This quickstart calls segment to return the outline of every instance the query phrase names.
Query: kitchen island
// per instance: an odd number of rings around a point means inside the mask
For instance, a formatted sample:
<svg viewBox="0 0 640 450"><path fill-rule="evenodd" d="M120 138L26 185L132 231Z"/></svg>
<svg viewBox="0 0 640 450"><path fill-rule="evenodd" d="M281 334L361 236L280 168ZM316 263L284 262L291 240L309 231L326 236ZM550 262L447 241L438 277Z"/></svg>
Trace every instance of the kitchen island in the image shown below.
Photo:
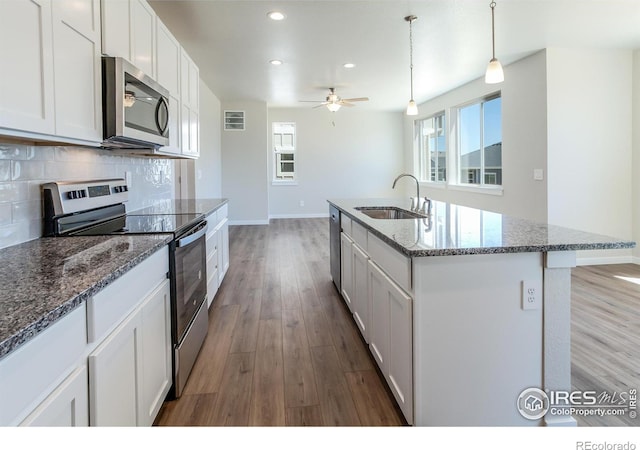
<svg viewBox="0 0 640 450"><path fill-rule="evenodd" d="M389 207L409 209L409 201L402 199L339 199L328 202L340 212L340 280L336 283L402 411L409 424L444 426L499 426L576 425L570 415L535 414L542 409L528 404L521 394L530 387L546 391L571 391L570 342L570 320L571 268L575 266L577 250L632 248L634 242L583 232L446 203L434 202L430 214L423 218L377 219L365 214L359 207Z"/></svg>

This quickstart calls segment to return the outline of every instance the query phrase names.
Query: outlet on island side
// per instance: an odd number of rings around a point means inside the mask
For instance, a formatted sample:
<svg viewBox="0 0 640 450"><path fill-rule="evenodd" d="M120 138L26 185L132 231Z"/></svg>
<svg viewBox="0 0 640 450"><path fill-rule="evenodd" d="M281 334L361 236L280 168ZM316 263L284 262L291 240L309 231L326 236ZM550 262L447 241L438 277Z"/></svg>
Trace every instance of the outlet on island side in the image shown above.
<svg viewBox="0 0 640 450"><path fill-rule="evenodd" d="M534 280L523 280L521 283L521 306L523 310L533 310L540 309L541 305L542 285L540 281Z"/></svg>

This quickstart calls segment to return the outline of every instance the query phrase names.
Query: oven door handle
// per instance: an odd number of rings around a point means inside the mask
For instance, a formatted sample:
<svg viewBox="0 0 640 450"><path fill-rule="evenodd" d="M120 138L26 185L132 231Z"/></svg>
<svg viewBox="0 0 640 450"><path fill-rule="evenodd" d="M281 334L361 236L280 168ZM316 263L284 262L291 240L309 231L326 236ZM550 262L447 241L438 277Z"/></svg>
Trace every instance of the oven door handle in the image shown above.
<svg viewBox="0 0 640 450"><path fill-rule="evenodd" d="M199 225L187 235L176 242L176 247L182 247L187 246L206 234L207 228L207 223L206 221Z"/></svg>

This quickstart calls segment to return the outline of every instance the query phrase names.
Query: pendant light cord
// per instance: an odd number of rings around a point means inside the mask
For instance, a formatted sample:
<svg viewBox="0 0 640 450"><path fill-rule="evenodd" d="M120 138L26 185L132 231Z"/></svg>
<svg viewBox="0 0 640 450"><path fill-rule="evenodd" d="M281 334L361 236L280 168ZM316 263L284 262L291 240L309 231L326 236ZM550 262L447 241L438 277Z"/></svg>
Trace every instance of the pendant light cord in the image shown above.
<svg viewBox="0 0 640 450"><path fill-rule="evenodd" d="M410 34L409 32L410 42L410 89L411 93L410 100L414 101L413 100L413 50L412 27L412 22L418 18L415 16L408 16L404 19L409 22Z"/></svg>
<svg viewBox="0 0 640 450"><path fill-rule="evenodd" d="M495 36L494 17L494 11L496 4L494 0L490 3L492 18L492 59L495 59Z"/></svg>

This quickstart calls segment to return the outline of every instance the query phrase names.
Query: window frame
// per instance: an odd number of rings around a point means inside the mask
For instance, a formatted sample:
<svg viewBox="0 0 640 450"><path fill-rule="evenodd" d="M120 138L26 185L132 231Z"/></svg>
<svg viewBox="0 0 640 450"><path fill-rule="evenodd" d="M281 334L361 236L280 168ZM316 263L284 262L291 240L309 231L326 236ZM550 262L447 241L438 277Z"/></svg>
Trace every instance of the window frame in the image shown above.
<svg viewBox="0 0 640 450"><path fill-rule="evenodd" d="M449 128L446 110L442 110L428 116L414 120L414 129L416 145L418 150L417 152L418 178L420 183L425 183L434 186L441 186L446 185L449 181L449 154L450 150L449 145ZM441 168L436 157L436 179L432 181L431 176L433 168L431 165L431 149L427 149L423 148L424 141L423 126L425 121L434 120L434 128L436 119L441 117L444 124L442 127L444 142L444 151L445 157L444 166ZM442 168L444 171L444 180L438 179L438 173ZM423 178L423 172L427 174L427 178ZM436 151L440 150L436 146ZM423 167L426 163L427 167ZM434 139L437 141L437 137Z"/></svg>
<svg viewBox="0 0 640 450"><path fill-rule="evenodd" d="M272 185L298 185L297 148L297 129L296 122L288 121L272 122L271 135L271 150L273 154L272 159L273 168L272 173ZM276 144L276 136L279 135L283 136L288 133L279 132L278 128L283 128L288 126L293 128L291 140L291 145L279 148ZM291 177L285 177L281 175L281 164L293 165L293 171L285 171L288 173L293 173ZM291 160L281 161L283 155L291 155Z"/></svg>
<svg viewBox="0 0 640 450"><path fill-rule="evenodd" d="M502 122L502 91L497 91L460 104L452 108L451 115L453 118L450 130L455 128L455 139L454 144L450 146L449 151L454 151L455 170L451 171L455 174L450 180L449 185L452 189L457 190L481 192L497 195L502 195L503 189L502 179L500 184L485 184L485 177L486 173L485 160L484 125L484 104L500 97L501 103L500 119ZM472 106L477 104L480 104L480 124L479 128L480 134L480 173L478 178L481 183L472 183L463 181L461 174L461 149L460 145L461 141L461 122L460 113L462 109ZM504 170L501 157L500 169Z"/></svg>

